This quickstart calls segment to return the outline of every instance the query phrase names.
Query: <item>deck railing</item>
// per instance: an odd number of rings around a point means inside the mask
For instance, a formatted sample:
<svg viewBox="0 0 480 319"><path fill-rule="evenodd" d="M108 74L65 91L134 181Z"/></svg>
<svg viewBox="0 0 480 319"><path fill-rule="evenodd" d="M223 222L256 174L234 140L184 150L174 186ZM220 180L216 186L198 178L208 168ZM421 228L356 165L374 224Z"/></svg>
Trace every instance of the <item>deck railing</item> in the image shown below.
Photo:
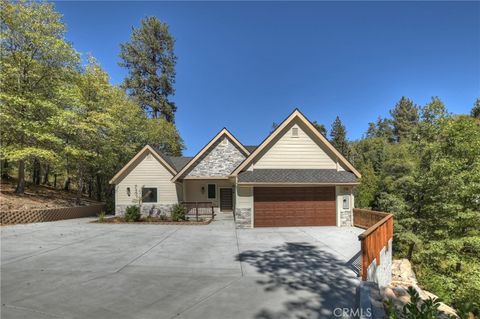
<svg viewBox="0 0 480 319"><path fill-rule="evenodd" d="M361 247L362 257L361 268L362 280L368 280L368 268L375 259L377 267L380 265L380 253L384 247L388 247L388 243L393 237L393 215L388 213L374 211L361 209L353 209L354 226L366 229L363 233L358 236L358 237L361 242Z"/></svg>
<svg viewBox="0 0 480 319"><path fill-rule="evenodd" d="M215 213L214 215L214 210L213 203L211 202L182 202L182 203L186 208L186 215L190 218L195 218L197 222L201 218L209 218L214 219Z"/></svg>

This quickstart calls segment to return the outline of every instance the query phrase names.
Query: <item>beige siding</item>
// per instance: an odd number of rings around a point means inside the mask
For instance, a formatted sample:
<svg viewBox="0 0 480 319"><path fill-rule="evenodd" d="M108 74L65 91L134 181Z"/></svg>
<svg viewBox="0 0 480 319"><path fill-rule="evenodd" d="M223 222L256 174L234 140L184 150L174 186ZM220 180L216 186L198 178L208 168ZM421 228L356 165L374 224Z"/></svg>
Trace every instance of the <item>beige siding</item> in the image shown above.
<svg viewBox="0 0 480 319"><path fill-rule="evenodd" d="M141 187L158 187L158 204L173 204L178 202L181 192L179 188L175 183L171 182L172 174L154 157L148 153L140 158L138 162L116 186L116 205L128 205L132 204L135 198L135 185L140 195ZM130 187L131 193L130 197L127 195L127 187Z"/></svg>
<svg viewBox="0 0 480 319"><path fill-rule="evenodd" d="M189 202L193 201L193 202L197 201L202 202L207 201L211 201L215 207L219 206L219 189L224 187L227 188L233 188L233 183L228 180L184 180L183 183L185 184L184 189L184 200ZM208 184L216 184L216 199L208 199ZM205 189L202 193L202 186Z"/></svg>
<svg viewBox="0 0 480 319"><path fill-rule="evenodd" d="M292 126L288 127L281 137L254 163L254 169L264 169L268 168L285 169L337 169L337 163L336 158L332 158L327 152L326 148L315 142L309 134L297 122ZM292 136L292 128L298 129L298 137Z"/></svg>
<svg viewBox="0 0 480 319"><path fill-rule="evenodd" d="M236 196L236 200L237 208L248 208L253 209L253 187L244 187L239 186L237 189Z"/></svg>

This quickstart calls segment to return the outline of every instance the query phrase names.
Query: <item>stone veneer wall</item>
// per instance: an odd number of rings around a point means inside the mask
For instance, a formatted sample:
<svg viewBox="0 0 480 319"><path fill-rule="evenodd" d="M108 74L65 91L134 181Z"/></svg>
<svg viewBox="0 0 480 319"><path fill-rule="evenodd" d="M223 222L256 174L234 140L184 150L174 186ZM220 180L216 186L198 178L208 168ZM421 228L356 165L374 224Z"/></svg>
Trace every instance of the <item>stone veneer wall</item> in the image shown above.
<svg viewBox="0 0 480 319"><path fill-rule="evenodd" d="M380 265L376 266L378 265L375 259L368 267L367 272L367 281L376 282L380 287L384 287L390 284L392 279L392 239L390 239L388 243L388 247L383 247L380 253Z"/></svg>
<svg viewBox="0 0 480 319"><path fill-rule="evenodd" d="M343 227L349 227L353 226L353 213L351 210L343 211L344 210L340 211L340 226Z"/></svg>
<svg viewBox="0 0 480 319"><path fill-rule="evenodd" d="M238 149L228 137L225 136L216 142L212 149L201 157L198 163L186 176L199 177L223 177L227 176L245 159L245 155ZM225 144L222 142L226 139L229 142Z"/></svg>
<svg viewBox="0 0 480 319"><path fill-rule="evenodd" d="M141 215L145 217L150 216L157 217L161 215L163 215L170 216L170 212L171 208L174 204L153 204L143 203L141 209ZM127 207L130 206L135 205L133 204L129 205L116 205L115 214L117 216L123 216Z"/></svg>
<svg viewBox="0 0 480 319"><path fill-rule="evenodd" d="M252 216L252 209L250 208L236 208L235 211L235 220L236 228L251 228Z"/></svg>

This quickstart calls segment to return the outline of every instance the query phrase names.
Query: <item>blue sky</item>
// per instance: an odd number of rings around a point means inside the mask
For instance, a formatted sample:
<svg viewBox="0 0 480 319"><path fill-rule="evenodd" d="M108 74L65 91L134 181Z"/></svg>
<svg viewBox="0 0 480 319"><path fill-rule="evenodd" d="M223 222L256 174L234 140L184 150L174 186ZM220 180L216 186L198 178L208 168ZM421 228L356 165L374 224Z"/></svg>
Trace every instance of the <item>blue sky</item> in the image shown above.
<svg viewBox="0 0 480 319"><path fill-rule="evenodd" d="M453 113L469 113L476 97L480 96L480 2L217 2L116 2L57 2L56 7L63 15L68 28L67 38L79 52L92 54L110 75L112 83L119 84L127 73L118 64L119 44L129 39L132 26L138 26L142 17L155 16L170 25L170 31L176 39L177 68L176 93L173 99L178 105L176 123L187 146L186 155L194 154L225 126L246 145L260 143L270 131L272 122L281 122L296 106L311 119L323 123L329 128L338 114L347 128L349 139L359 139L367 128L367 123L387 114L389 110L402 95L410 97L418 104L425 104L433 96L439 96Z"/></svg>

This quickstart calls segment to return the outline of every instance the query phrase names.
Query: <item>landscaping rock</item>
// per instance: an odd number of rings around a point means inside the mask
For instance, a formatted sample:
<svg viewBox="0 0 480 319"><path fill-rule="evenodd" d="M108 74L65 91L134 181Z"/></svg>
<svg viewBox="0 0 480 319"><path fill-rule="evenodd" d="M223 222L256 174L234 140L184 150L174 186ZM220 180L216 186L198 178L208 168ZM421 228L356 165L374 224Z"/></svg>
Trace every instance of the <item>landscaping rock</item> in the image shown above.
<svg viewBox="0 0 480 319"><path fill-rule="evenodd" d="M417 279L411 265L410 261L407 259L400 259L398 260L393 260L392 265L392 282L395 281L409 283L409 285L416 285L417 283Z"/></svg>
<svg viewBox="0 0 480 319"><path fill-rule="evenodd" d="M393 260L392 265L392 281L390 286L384 287L381 291L381 293L383 300L392 300L394 305L398 309L402 309L404 305L410 302L410 297L407 291L408 287L413 287L418 293L422 300L434 299L438 299L438 296L419 287L417 283L418 283L410 262L406 259L401 259L399 260ZM455 310L447 305L440 302L439 310L443 312L439 317L441 319L447 319L451 316L457 316Z"/></svg>
<svg viewBox="0 0 480 319"><path fill-rule="evenodd" d="M395 295L400 297L403 296L407 295L408 297L408 294L407 289L402 286L397 286L393 288L393 293L394 291Z"/></svg>

